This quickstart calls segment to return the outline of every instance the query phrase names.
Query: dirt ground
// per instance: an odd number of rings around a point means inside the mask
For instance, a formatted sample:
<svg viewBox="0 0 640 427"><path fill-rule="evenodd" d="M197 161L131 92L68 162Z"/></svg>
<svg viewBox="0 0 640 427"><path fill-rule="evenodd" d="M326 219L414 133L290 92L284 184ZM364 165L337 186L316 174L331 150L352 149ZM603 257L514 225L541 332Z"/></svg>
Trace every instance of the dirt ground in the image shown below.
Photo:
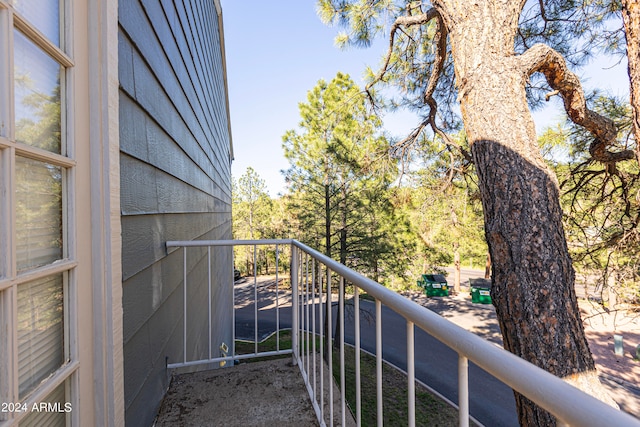
<svg viewBox="0 0 640 427"><path fill-rule="evenodd" d="M173 377L171 385L161 405L154 427L169 427L182 426L269 427L273 426L284 427L317 426L318 422L298 366L292 365L292 359L288 358L241 364L223 369L181 374ZM326 385L331 381L333 388L334 410L333 425L343 425L339 391L329 374L329 369L325 363L321 371L319 362L313 379L318 378L318 384L313 384L319 388L319 379L322 374ZM328 387L325 387L323 416L328 424L330 411ZM345 427L355 427L356 423L350 412L345 411Z"/></svg>
<svg viewBox="0 0 640 427"><path fill-rule="evenodd" d="M281 359L274 361L253 363L221 369L178 375L174 377L160 409L154 427L193 426L273 426L294 427L304 425L317 425L317 420L298 368L292 365L290 359Z"/></svg>

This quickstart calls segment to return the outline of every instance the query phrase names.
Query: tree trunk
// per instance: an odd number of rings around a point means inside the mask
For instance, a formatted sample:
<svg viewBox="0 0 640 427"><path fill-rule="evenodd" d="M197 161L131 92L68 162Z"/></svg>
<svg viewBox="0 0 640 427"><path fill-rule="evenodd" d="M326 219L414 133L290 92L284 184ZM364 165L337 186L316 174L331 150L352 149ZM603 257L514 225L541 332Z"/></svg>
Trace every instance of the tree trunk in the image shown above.
<svg viewBox="0 0 640 427"><path fill-rule="evenodd" d="M346 265L347 257L347 218L348 214L347 209L347 198L346 185L342 184L342 188L341 212L340 238L339 239L340 246L339 253L339 260L341 264ZM342 291L339 295L340 301L338 305L338 320L335 324L334 329L334 348L338 349L342 338L339 322L339 318L344 317L344 305L345 291L347 283L343 283L344 287Z"/></svg>
<svg viewBox="0 0 640 427"><path fill-rule="evenodd" d="M640 161L640 5L637 0L622 0L623 9L622 13L625 31L625 35L627 44L628 72L630 80L630 101L633 113L633 130L636 142L636 156L639 163Z"/></svg>
<svg viewBox="0 0 640 427"><path fill-rule="evenodd" d="M493 265L493 284L491 292L506 349L557 376L586 384L586 391L599 393L600 386L584 332L574 288L574 273L564 235L557 180L542 158L537 143L535 128L526 100L525 86L528 75L514 52L514 38L523 1L499 2L476 2L473 7L458 8L454 6L442 11L449 30L462 115L477 171L484 212L486 236ZM520 425L541 426L555 425L554 417L515 392Z"/></svg>
<svg viewBox="0 0 640 427"><path fill-rule="evenodd" d="M486 263L485 268L485 274L484 278L488 281L491 277L491 257L489 253L487 253Z"/></svg>
<svg viewBox="0 0 640 427"><path fill-rule="evenodd" d="M325 195L325 255L330 258L331 256L331 226L330 203L330 189L328 183L324 185Z"/></svg>
<svg viewBox="0 0 640 427"><path fill-rule="evenodd" d="M326 178L325 189L325 255L331 259L331 224L330 201L330 188L328 182L328 173ZM326 280L326 292L327 298L325 306L325 310L324 335L327 340L327 344L331 342L331 332L327 319L332 313L332 308L331 285L329 282L329 277L327 273ZM328 361L331 349L331 345L324 345L324 360Z"/></svg>
<svg viewBox="0 0 640 427"><path fill-rule="evenodd" d="M460 257L458 244L455 244L454 253L454 290L457 294L458 293L460 292Z"/></svg>

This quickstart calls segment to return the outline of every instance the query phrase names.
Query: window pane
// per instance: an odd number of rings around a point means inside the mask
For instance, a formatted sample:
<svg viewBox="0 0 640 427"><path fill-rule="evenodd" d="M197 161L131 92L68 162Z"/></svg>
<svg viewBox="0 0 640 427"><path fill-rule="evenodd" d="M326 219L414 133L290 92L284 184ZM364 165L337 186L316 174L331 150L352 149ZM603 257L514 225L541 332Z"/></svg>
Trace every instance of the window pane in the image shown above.
<svg viewBox="0 0 640 427"><path fill-rule="evenodd" d="M11 0L12 3L17 12L21 15L48 38L55 45L60 46L60 7L59 0Z"/></svg>
<svg viewBox="0 0 640 427"><path fill-rule="evenodd" d="M23 284L18 286L17 298L18 302L18 364L19 398L23 399L27 394L63 364L65 360L64 353L63 288L63 280L62 273L54 276L48 277Z"/></svg>
<svg viewBox="0 0 640 427"><path fill-rule="evenodd" d="M65 395L65 386L64 383L57 388L41 402L37 404L44 404L48 405L47 409L37 412L33 411L20 422L20 427L37 427L46 426L48 427L65 426L66 418L65 409L72 410L70 406L65 406L66 402Z"/></svg>
<svg viewBox="0 0 640 427"><path fill-rule="evenodd" d="M19 272L49 264L62 258L62 168L34 160L16 156L16 206L17 268Z"/></svg>
<svg viewBox="0 0 640 427"><path fill-rule="evenodd" d="M16 140L26 144L60 154L61 150L61 110L60 81L62 67L55 61L32 43L23 34L14 30L15 46L14 52L15 74L14 79L15 99Z"/></svg>

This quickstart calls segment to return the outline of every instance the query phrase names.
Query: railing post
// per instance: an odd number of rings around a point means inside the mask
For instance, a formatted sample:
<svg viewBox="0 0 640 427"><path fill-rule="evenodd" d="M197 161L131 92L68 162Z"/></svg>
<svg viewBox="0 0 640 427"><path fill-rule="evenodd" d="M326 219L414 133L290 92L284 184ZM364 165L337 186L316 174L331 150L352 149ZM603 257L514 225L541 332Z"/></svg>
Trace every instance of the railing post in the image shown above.
<svg viewBox="0 0 640 427"><path fill-rule="evenodd" d="M185 246L183 249L183 362L186 363L187 361L187 294L188 296L187 289L187 249Z"/></svg>
<svg viewBox="0 0 640 427"><path fill-rule="evenodd" d="M361 393L361 376L360 357L361 355L360 318L359 289L358 287L354 285L354 315L355 357L356 390L356 423L357 427L360 427L362 423L361 414L362 416Z"/></svg>
<svg viewBox="0 0 640 427"><path fill-rule="evenodd" d="M236 318L235 314L236 312L235 289L235 272L233 272L234 276L232 280L231 300L232 312L232 319L231 323L232 331L231 350L232 360L232 366L235 365L236 359L235 360L236 352L235 342L236 340ZM234 246L231 246L232 265L233 265L235 269L235 257Z"/></svg>
<svg viewBox="0 0 640 427"><path fill-rule="evenodd" d="M258 288L257 281L257 260L256 256L257 250L257 245L254 244L253 247L254 248L253 255L254 277L254 354L258 354L258 297L257 286Z"/></svg>
<svg viewBox="0 0 640 427"><path fill-rule="evenodd" d="M326 338L324 335L324 324L323 320L326 321L323 316L323 300L324 294L323 287L324 279L322 273L322 267L319 266L318 276L317 276L319 288L319 303L320 308L318 312L319 334L320 339L319 342L319 367L320 409L322 422L324 422L324 346L327 344L323 342ZM314 359L315 361L315 354Z"/></svg>
<svg viewBox="0 0 640 427"><path fill-rule="evenodd" d="M383 372L382 367L382 316L381 301L377 299L375 300L376 320L376 374L377 418L377 427L383 427L383 415L382 376Z"/></svg>
<svg viewBox="0 0 640 427"><path fill-rule="evenodd" d="M314 397L317 387L317 372L316 341L316 313L318 305L316 295L316 286L317 282L316 271L316 262L313 257L311 260L311 310L312 314L311 317L311 326L307 325L307 347L308 351L307 356L307 372L312 371ZM320 300L320 307L322 304L321 292L318 292ZM311 364L310 364L311 357L313 358ZM309 347L311 348L309 353Z"/></svg>
<svg viewBox="0 0 640 427"><path fill-rule="evenodd" d="M459 403L458 401L459 409L459 427L469 427L469 403L468 380L468 359L460 353L458 361L458 387Z"/></svg>
<svg viewBox="0 0 640 427"><path fill-rule="evenodd" d="M415 351L414 328L414 323L408 320L407 321L407 377L408 385L407 383L408 401L408 427L415 427Z"/></svg>
<svg viewBox="0 0 640 427"><path fill-rule="evenodd" d="M340 377L341 409L341 425L346 427L346 401L345 378L345 340L344 336L345 332L345 300L344 296L345 288L345 284L344 277L340 276L339 303L339 317L340 343Z"/></svg>
<svg viewBox="0 0 640 427"><path fill-rule="evenodd" d="M299 326L298 313L299 308L298 293L298 248L293 244L291 244L291 278L292 300L292 343L293 365L296 365L299 357L298 350L298 330Z"/></svg>
<svg viewBox="0 0 640 427"><path fill-rule="evenodd" d="M280 298L279 283L279 248L277 244L275 246L275 258L276 256L275 262L276 276L275 280L276 294L276 351L280 351L280 309L279 302Z"/></svg>
<svg viewBox="0 0 640 427"><path fill-rule="evenodd" d="M212 285L211 262L211 246L207 246L207 258L208 280L208 356L210 360L212 357L212 295Z"/></svg>
<svg viewBox="0 0 640 427"><path fill-rule="evenodd" d="M332 314L332 300L331 277L331 271L327 266L327 300L328 308L327 312L328 334L326 338L327 340L328 366L328 374L329 382L328 380L329 396L329 425L333 427L334 421L333 416L334 412L333 391L333 383L332 379L333 371L333 337Z"/></svg>

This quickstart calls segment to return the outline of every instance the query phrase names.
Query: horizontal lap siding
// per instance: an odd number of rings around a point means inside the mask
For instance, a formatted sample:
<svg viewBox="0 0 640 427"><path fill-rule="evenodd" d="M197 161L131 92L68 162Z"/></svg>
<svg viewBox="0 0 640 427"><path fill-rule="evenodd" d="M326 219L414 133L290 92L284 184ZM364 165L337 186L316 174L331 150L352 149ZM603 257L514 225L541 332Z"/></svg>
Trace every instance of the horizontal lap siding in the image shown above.
<svg viewBox="0 0 640 427"><path fill-rule="evenodd" d="M157 408L168 386L166 364L183 360L184 291L182 250L166 251L165 244L167 240L231 239L231 203L230 142L217 15L213 2L201 0L183 2L120 0L119 5L119 46L122 245L126 423L130 425L152 425ZM187 358L192 359L208 357L208 280L210 260L212 278L211 303L216 307L212 316L212 356L219 356L221 343L231 346L231 291L221 285L232 281L232 256L230 248L213 248L209 259L206 249L192 248L188 251L187 272Z"/></svg>

